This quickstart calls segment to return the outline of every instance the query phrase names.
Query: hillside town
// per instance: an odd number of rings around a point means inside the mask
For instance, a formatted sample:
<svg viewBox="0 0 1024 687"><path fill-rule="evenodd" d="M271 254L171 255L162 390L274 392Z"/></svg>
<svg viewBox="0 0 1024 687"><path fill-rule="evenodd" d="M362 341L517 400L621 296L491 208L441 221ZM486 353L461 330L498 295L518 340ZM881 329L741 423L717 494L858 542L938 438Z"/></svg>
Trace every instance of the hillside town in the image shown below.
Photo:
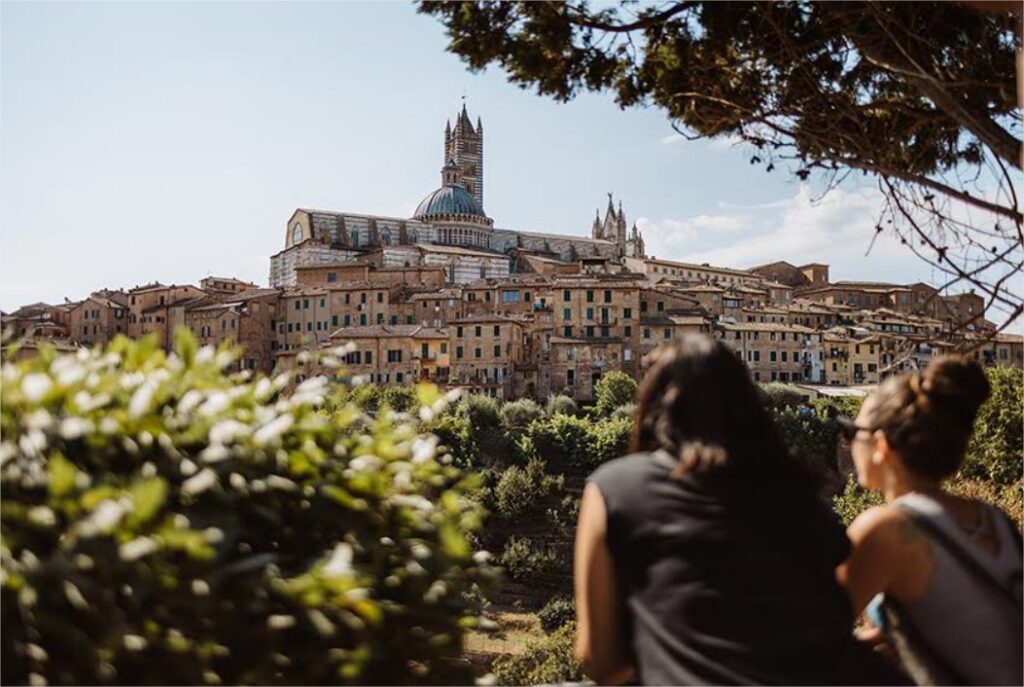
<svg viewBox="0 0 1024 687"><path fill-rule="evenodd" d="M422 199L411 218L297 208L286 223L284 250L270 257L269 286L209 275L196 285L152 283L125 288L103 288L76 302L31 304L2 315L6 346L17 345L18 355L31 355L44 342L66 351L107 343L117 336L152 337L167 350L178 327L190 329L201 345L235 342L244 350L237 367L267 373L294 368L301 379L324 371L309 353L350 343L345 362L350 373L382 385L403 385L420 380L504 398L564 393L584 402L593 399L596 382L607 372L619 369L639 379L644 354L688 332L705 332L723 340L747 363L755 380L832 388L874 385L887 376L926 366L933 357L949 351L969 351L986 365L1024 366L1024 337L1002 333L985 316L985 301L973 292L946 294L930 285L833 280L828 264L795 265L782 259L745 270L647 256L643 236L611 194L591 224L589 236L549 234L497 227L483 208L484 127L463 109L445 126L441 185Z"/></svg>

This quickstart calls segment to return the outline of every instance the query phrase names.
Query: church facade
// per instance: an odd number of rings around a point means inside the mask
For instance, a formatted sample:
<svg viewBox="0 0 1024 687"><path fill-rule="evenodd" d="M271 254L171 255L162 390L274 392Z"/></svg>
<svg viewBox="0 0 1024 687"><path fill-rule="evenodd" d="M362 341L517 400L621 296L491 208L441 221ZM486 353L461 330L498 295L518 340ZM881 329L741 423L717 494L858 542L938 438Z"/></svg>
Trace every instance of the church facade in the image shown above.
<svg viewBox="0 0 1024 687"><path fill-rule="evenodd" d="M590 237L541 233L495 227L495 222L484 211L484 139L482 122L472 123L464 105L454 121L445 124L441 185L422 199L412 217L406 218L298 208L288 220L284 250L271 257L270 284L276 288L296 285L296 268L359 261L382 267L403 266L435 266L443 268L450 284L466 284L482 278L497 278L528 269L530 256L572 264L588 258L619 265L627 258L644 258L644 241L635 224L628 230L621 202L617 211L610 196L604 220L597 214Z"/></svg>

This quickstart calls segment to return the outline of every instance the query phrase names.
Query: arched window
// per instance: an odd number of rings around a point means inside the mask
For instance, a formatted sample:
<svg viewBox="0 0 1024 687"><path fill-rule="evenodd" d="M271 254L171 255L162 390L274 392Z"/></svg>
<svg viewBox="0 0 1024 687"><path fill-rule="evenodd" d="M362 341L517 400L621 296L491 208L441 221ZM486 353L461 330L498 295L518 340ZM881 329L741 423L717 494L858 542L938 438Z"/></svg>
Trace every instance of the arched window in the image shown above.
<svg viewBox="0 0 1024 687"><path fill-rule="evenodd" d="M297 222L292 229L292 244L298 244L302 239L302 226Z"/></svg>

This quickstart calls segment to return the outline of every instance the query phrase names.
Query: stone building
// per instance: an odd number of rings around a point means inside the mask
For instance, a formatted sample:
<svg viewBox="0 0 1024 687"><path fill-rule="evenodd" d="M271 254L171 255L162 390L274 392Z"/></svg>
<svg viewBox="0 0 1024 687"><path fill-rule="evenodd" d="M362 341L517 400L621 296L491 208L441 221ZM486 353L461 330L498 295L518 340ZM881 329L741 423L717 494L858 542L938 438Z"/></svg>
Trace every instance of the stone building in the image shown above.
<svg viewBox="0 0 1024 687"><path fill-rule="evenodd" d="M528 322L514 316L496 315L475 315L455 320L449 324L450 357L451 365L449 380L451 386L502 398L513 398L516 390L516 369L527 362L526 354L527 346L525 331Z"/></svg>
<svg viewBox="0 0 1024 687"><path fill-rule="evenodd" d="M108 292L107 296L96 293L72 307L68 312L68 338L80 345L89 347L107 343L119 334L126 334L128 318L127 299L124 293Z"/></svg>
<svg viewBox="0 0 1024 687"><path fill-rule="evenodd" d="M381 266L442 266L450 284L465 284L479 279L508 276L516 268L530 267L530 258L570 265L591 257L620 263L626 256L643 258L644 241L635 224L628 232L621 204L617 212L611 204L603 225L594 228L591 237L547 234L499 228L483 209L484 187L483 129L479 117L474 127L464 107L455 120L455 125L446 124L440 186L426 195L409 218L305 209L296 210L287 223L284 250L271 257L270 284L276 288L297 285L297 270L308 266L337 264L368 259Z"/></svg>

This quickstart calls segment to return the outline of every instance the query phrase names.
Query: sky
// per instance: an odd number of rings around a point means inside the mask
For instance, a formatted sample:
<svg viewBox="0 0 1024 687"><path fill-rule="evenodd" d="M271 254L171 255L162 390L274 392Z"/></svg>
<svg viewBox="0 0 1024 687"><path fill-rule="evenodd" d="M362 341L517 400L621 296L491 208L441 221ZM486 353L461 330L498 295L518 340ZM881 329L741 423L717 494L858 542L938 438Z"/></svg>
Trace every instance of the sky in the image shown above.
<svg viewBox="0 0 1024 687"><path fill-rule="evenodd" d="M725 140L689 141L676 134L658 109L620 109L608 94L586 94L562 104L509 84L497 67L474 75L450 52L440 23L403 2L226 3L146 2L3 2L0 6L0 307L8 311L27 302L77 300L102 287L129 288L146 282L194 283L211 274L267 283L270 256L284 247L286 221L297 207L408 217L423 196L439 186L444 124L465 103L484 125L484 208L501 228L584 235L611 191L644 233L649 255L742 268L777 260L829 263L832 279L938 282L942 278L886 236L867 254L879 205L878 193L871 181L854 179L823 197L780 169L770 174L749 163L749 153Z"/></svg>

